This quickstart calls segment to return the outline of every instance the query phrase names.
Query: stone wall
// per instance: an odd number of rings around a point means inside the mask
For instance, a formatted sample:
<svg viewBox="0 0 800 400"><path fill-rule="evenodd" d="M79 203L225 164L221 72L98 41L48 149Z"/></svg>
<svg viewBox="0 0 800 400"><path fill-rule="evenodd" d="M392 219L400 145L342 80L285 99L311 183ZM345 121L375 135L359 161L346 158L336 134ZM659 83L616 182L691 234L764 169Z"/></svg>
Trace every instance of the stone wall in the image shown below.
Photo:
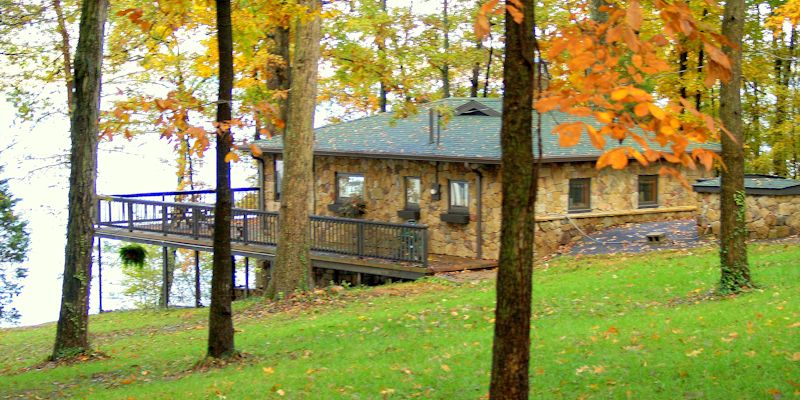
<svg viewBox="0 0 800 400"><path fill-rule="evenodd" d="M769 239L789 236L800 233L800 195L771 196L767 195L746 195L746 218L750 239ZM701 229L709 231L715 235L719 234L720 228L719 193L698 193L699 202L698 223Z"/></svg>
<svg viewBox="0 0 800 400"><path fill-rule="evenodd" d="M316 156L314 164L315 187L314 210L317 215L338 216L328 209L328 205L334 203L336 194L336 173L357 173L365 176L365 219L392 222L404 222L396 213L405 207L404 176L421 176L422 192L419 223L428 225L430 252L467 257L477 257L477 232L478 228L477 181L480 175L482 193L482 258L493 259L498 258L501 212L501 187L499 166L478 164L322 156ZM567 213L569 178L590 178L591 212L568 214L586 233L621 223L695 217L696 201L693 192L670 177L658 177L658 207L643 209L638 208L638 175L658 174L658 166L642 167L634 164L622 171L607 169L597 170L592 162L546 164L541 170L537 206L537 225L536 252L548 254L580 235L566 217ZM440 216L448 211L449 179L469 181L469 222L464 225L442 222ZM274 156L265 156L265 177L264 188L267 210L278 211L279 204L274 197ZM440 185L441 198L433 201L430 189L435 181ZM701 174L687 172L687 179L691 182Z"/></svg>

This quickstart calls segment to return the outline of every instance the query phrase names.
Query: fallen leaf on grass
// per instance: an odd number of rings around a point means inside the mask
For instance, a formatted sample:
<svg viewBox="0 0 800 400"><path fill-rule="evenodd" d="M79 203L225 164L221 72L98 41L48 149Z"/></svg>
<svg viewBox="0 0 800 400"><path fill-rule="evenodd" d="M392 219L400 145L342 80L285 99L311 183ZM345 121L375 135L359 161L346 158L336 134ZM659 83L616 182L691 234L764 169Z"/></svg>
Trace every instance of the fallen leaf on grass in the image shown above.
<svg viewBox="0 0 800 400"><path fill-rule="evenodd" d="M702 348L694 350L693 350L684 354L688 357L696 357L703 352L704 349Z"/></svg>

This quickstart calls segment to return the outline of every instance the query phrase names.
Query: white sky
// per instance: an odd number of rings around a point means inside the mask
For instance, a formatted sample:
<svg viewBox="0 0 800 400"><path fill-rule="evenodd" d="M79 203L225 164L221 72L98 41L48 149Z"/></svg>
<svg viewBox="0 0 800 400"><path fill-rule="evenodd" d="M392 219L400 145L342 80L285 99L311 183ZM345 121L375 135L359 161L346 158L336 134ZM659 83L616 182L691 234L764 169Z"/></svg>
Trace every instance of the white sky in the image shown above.
<svg viewBox="0 0 800 400"><path fill-rule="evenodd" d="M70 142L67 120L54 120L38 125L28 132L27 127L10 125L15 113L8 103L0 102L0 148L5 148L9 143L16 142L15 146L1 154L0 164L4 165L4 176L10 178L11 191L20 201L16 209L29 223L31 247L26 265L29 271L22 293L13 304L22 314L20 325L28 325L57 320L60 303L61 282L60 277L63 271L67 214L68 172L66 165L40 169L53 163L54 155L67 154ZM98 172L97 191L101 194L166 191L175 189L176 181L172 145L153 136L129 142L123 139L116 139L112 142L101 143L98 159ZM112 299L120 287L113 285L121 279L119 272L104 268L104 309L118 308L122 305ZM199 172L199 179L214 186L214 148L206 153L204 166ZM256 170L244 161L234 166L233 187L247 186L245 178ZM97 306L96 283L94 279L90 304L93 311ZM104 254L105 264L117 255Z"/></svg>

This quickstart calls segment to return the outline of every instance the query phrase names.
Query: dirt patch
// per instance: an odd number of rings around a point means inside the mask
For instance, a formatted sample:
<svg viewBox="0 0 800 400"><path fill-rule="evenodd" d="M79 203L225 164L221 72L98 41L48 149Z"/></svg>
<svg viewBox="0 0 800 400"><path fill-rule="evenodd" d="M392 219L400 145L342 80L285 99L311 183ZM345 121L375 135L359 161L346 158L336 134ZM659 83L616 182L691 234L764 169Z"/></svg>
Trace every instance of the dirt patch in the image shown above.
<svg viewBox="0 0 800 400"><path fill-rule="evenodd" d="M496 279L497 273L497 268L492 268L490 269L473 270L452 272L437 274L436 277L452 282L459 283L465 283L485 281L487 280Z"/></svg>

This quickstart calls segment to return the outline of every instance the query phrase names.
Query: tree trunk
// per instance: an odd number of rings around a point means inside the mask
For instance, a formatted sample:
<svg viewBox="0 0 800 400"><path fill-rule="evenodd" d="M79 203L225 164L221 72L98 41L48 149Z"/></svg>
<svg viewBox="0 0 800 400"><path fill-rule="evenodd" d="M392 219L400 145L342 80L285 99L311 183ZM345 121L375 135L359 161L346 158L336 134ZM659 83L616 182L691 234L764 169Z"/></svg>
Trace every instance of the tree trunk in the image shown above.
<svg viewBox="0 0 800 400"><path fill-rule="evenodd" d="M94 234L94 216L96 208L96 189L98 125L101 84L102 54L104 31L108 5L107 0L85 0L82 5L79 38L75 56L75 89L73 109L70 121L71 138L69 206L61 305L56 337L52 358L56 359L87 351L89 347L88 338L88 315L89 289L92 267L92 253Z"/></svg>
<svg viewBox="0 0 800 400"><path fill-rule="evenodd" d="M480 62L476 61L473 65L472 74L470 81L471 86L470 91L470 97L477 97L479 88L481 67ZM483 45L482 40L478 39L476 42L475 48L479 51L483 49Z"/></svg>
<svg viewBox="0 0 800 400"><path fill-rule="evenodd" d="M720 87L720 118L732 138L725 134L721 134L722 158L726 165L721 174L721 187L720 200L721 216L720 255L721 273L720 292L736 292L751 285L746 246L747 233L745 211L744 170L742 110L740 95L741 81L742 39L744 20L744 0L729 0L725 6L722 33L735 47L723 46L723 50L731 61L731 79Z"/></svg>
<svg viewBox="0 0 800 400"><path fill-rule="evenodd" d="M177 250L174 248L169 248L165 247L161 250L166 252L165 257L166 264L161 267L166 269L162 273L162 289L159 295L159 307L164 308L168 308L169 306L170 294L174 279L174 272L176 267L177 255Z"/></svg>
<svg viewBox="0 0 800 400"><path fill-rule="evenodd" d="M231 0L216 0L216 9L219 63L219 85L217 111L216 178L216 199L214 213L213 258L210 307L209 314L209 330L207 355L214 358L229 357L235 355L234 340L234 331L232 317L232 290L231 229L232 199L230 187L230 166L225 159L232 146L231 130L227 124L232 120L233 57L232 41Z"/></svg>
<svg viewBox="0 0 800 400"><path fill-rule="evenodd" d="M271 279L266 297L277 297L290 294L296 290L306 290L312 286L311 275L310 250L308 230L312 194L311 187L313 180L313 124L317 90L317 72L320 53L320 40L321 36L320 19L316 16L306 22L298 18L296 28L296 45L292 66L287 125L287 130L284 137L284 177L282 181L280 209L278 246ZM318 0L305 0L301 3L308 7L310 13L316 13L320 6Z"/></svg>
<svg viewBox="0 0 800 400"><path fill-rule="evenodd" d="M703 74L704 58L704 52L703 45L699 43L698 48L698 61L697 65L696 70L698 74ZM702 103L702 90L697 90L695 93L695 109L700 112ZM704 20L708 14L708 10L704 8L702 14Z"/></svg>
<svg viewBox="0 0 800 400"><path fill-rule="evenodd" d="M449 67L449 50L450 46L449 29L448 0L443 0L443 12L442 16L443 30L443 49L444 59L443 64L440 69L442 77L442 94L445 99L451 97L450 86Z"/></svg>
<svg viewBox="0 0 800 400"><path fill-rule="evenodd" d="M782 48L784 42L775 35L773 41L775 56L774 64L773 68L775 76L775 115L771 138L770 140L771 144L773 171L774 174L784 176L786 175L786 155L783 147L785 136L783 126L786 120L786 93L788 88L784 84L784 63L783 58L785 55Z"/></svg>
<svg viewBox="0 0 800 400"><path fill-rule="evenodd" d="M681 47L682 47L679 53L679 82L680 86L679 91L679 95L681 99L687 99L687 92L686 83L684 77L687 71L688 67L688 51L683 46L686 44L682 42Z"/></svg>
<svg viewBox="0 0 800 400"><path fill-rule="evenodd" d="M490 77L491 73L491 69L493 58L492 33L490 28L488 35L489 41L488 54L485 72L483 92L483 96L484 98L488 97L489 85Z"/></svg>
<svg viewBox="0 0 800 400"><path fill-rule="evenodd" d="M381 23L378 27L378 34L380 38L377 43L381 74L379 78L380 79L379 96L379 109L382 113L387 111L387 97L388 93L386 81L387 67L385 38L387 30L384 23ZM386 18L387 4L386 0L380 0L382 14L382 18Z"/></svg>
<svg viewBox="0 0 800 400"><path fill-rule="evenodd" d="M532 109L534 86L534 65L531 59L533 51L534 4L532 0L523 0L523 24L517 24L510 15L506 12L506 47L504 65L504 89L501 137L502 210L500 255L497 282L497 298L490 393L491 399L527 399L529 387L528 376L530 353L530 330L534 224L534 210L536 190L535 163L532 148Z"/></svg>
<svg viewBox="0 0 800 400"><path fill-rule="evenodd" d="M282 62L271 61L267 67L269 76L266 83L268 91L272 93L279 91L288 91L290 83L290 70L289 63L290 55L289 51L290 47L290 43L289 28L277 27L272 31L273 46L270 53L282 57ZM271 118L266 119L264 128L272 135L279 135L284 133L285 129L281 126L274 124ZM279 100L276 105L278 112L276 117L285 124L287 116L287 105L285 100ZM258 131L256 135L261 135Z"/></svg>
<svg viewBox="0 0 800 400"><path fill-rule="evenodd" d="M63 57L63 69L66 89L67 91L68 113L71 113L71 109L73 106L73 93L74 89L73 82L70 50L69 37L69 33L66 26L66 20L60 0L53 0L52 4L56 14L58 27L58 32L61 37L60 49Z"/></svg>

